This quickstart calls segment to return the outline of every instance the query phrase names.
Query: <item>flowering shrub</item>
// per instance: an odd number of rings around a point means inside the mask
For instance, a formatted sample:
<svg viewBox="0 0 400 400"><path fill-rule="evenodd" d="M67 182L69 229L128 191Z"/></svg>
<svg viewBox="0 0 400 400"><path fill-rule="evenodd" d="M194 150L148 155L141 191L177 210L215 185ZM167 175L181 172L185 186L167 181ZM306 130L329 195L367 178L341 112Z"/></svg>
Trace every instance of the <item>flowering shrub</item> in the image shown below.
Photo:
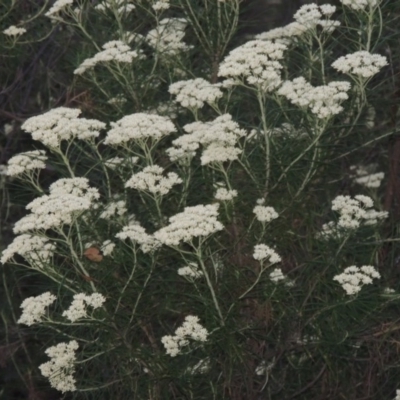
<svg viewBox="0 0 400 400"><path fill-rule="evenodd" d="M305 4L293 16L295 22L243 39L238 36L241 0L196 2L189 0L132 1L124 0L59 0L47 3L35 15L1 30L11 50L22 45L36 24L48 24L49 34L59 31L74 44L68 72L72 88L86 94L88 103L54 101L39 107L36 115L21 119L21 129L32 138L35 149L12 156L1 174L10 186L22 183L21 192L35 197L25 202L27 213L13 224L14 238L0 254L3 271L18 271L40 281L19 304L22 311L10 320L29 359L29 386L43 378L66 398L181 399L388 398L395 396L395 352L378 338L393 335L397 344L398 287L393 270L397 228L390 230L390 204L384 204L380 187L385 184L385 172L376 172L381 157L372 151L380 140L393 134L393 114L389 118L376 99L381 87L389 87L395 52L385 40L384 20L394 12L384 1L341 1L341 6ZM366 393L363 361L370 356L384 357L390 379L380 377L373 362L367 376L377 376ZM35 358L29 357L29 341L36 329L44 334L36 336ZM349 367L348 361L360 362L359 368ZM10 291L5 283L5 292L11 303ZM51 360L41 364L45 353Z"/></svg>

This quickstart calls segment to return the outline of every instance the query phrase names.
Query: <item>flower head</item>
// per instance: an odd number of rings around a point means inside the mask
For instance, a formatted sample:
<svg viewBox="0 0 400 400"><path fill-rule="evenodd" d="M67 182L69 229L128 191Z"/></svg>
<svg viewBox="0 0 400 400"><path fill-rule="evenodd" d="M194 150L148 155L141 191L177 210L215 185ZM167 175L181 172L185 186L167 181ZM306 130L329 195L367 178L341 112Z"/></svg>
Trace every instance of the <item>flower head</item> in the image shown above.
<svg viewBox="0 0 400 400"><path fill-rule="evenodd" d="M57 300L55 296L49 292L46 292L38 296L26 298L22 303L20 307L23 309L23 313L17 322L23 324L30 326L41 321L46 312L46 308Z"/></svg>
<svg viewBox="0 0 400 400"><path fill-rule="evenodd" d="M68 391L76 391L75 379L73 376L75 369L74 365L76 358L75 352L79 346L77 341L73 340L68 343L60 343L47 349L45 352L51 359L51 360L39 366L40 369L43 376L48 378L52 387L64 393Z"/></svg>
<svg viewBox="0 0 400 400"><path fill-rule="evenodd" d="M99 131L105 128L106 125L102 122L92 119L78 118L82 110L63 107L59 107L51 110L41 115L29 118L22 126L22 129L32 134L32 138L39 141L50 148L57 148L62 140L70 140L76 138L81 140L85 140L98 137L100 133Z"/></svg>
<svg viewBox="0 0 400 400"><path fill-rule="evenodd" d="M28 174L33 170L38 169L45 169L46 165L47 158L44 150L35 150L21 153L11 158L8 162L7 175L11 176L15 176L20 175L25 173Z"/></svg>
<svg viewBox="0 0 400 400"><path fill-rule="evenodd" d="M367 51L359 51L354 53L343 56L337 59L332 65L337 71L350 75L355 75L367 79L378 73L380 69L389 64L388 63L387 58L378 54L372 54Z"/></svg>
<svg viewBox="0 0 400 400"><path fill-rule="evenodd" d="M201 205L190 207L186 207L184 211L174 216L169 218L169 224L154 233L154 237L162 243L169 246L177 246L181 242L191 242L194 237L206 237L218 231L223 229L223 225L217 220L219 204L212 204L208 205Z"/></svg>

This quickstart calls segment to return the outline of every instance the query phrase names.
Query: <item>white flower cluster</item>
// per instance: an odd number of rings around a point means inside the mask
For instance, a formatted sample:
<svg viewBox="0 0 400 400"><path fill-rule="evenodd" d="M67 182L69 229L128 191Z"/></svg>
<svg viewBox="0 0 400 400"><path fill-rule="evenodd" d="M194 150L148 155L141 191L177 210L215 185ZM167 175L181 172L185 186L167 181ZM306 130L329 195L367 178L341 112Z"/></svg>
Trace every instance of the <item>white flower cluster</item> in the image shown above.
<svg viewBox="0 0 400 400"><path fill-rule="evenodd" d="M46 312L46 308L56 301L56 296L55 296L49 292L46 292L38 296L26 298L19 307L23 309L22 315L16 323L24 324L30 326L41 321Z"/></svg>
<svg viewBox="0 0 400 400"><path fill-rule="evenodd" d="M181 241L186 242L191 242L194 237L206 237L214 233L223 229L223 225L217 220L219 204L211 204L209 205L201 205L190 207L186 207L183 212L177 214L169 218L169 225L160 229L154 233L155 238L159 240L163 244L170 246L178 246Z"/></svg>
<svg viewBox="0 0 400 400"><path fill-rule="evenodd" d="M341 237L340 232L342 230L351 230L359 228L362 225L372 225L376 224L381 220L387 218L388 212L385 211L379 212L373 209L373 201L370 197L362 195L356 195L353 200L350 196L341 196L336 197L332 202L332 210L337 211L340 215L338 222L336 223L332 221L322 226L322 231L318 236L322 238L329 238L333 236Z"/></svg>
<svg viewBox="0 0 400 400"><path fill-rule="evenodd" d="M263 198L257 200L258 205L254 207L253 212L255 215L256 213L256 219L262 223L269 222L279 217L279 215L275 210L273 207L268 206L264 206L265 199Z"/></svg>
<svg viewBox="0 0 400 400"><path fill-rule="evenodd" d="M182 18L165 18L159 22L158 26L147 33L146 38L147 43L163 55L170 56L176 55L180 52L192 48L182 41L185 34L185 30L187 23L186 19Z"/></svg>
<svg viewBox="0 0 400 400"><path fill-rule="evenodd" d="M373 201L370 197L363 195L356 195L352 200L350 196L337 196L332 202L332 210L337 211L340 215L338 226L347 229L354 229L359 227L362 221L366 225L374 225L380 220L385 218L389 215L387 211L379 212L372 209L373 205Z"/></svg>
<svg viewBox="0 0 400 400"><path fill-rule="evenodd" d="M369 78L378 73L384 66L389 65L386 57L379 54L372 54L367 51L357 51L357 52L340 57L336 61L332 63L332 67L338 71L350 75L357 75L363 78Z"/></svg>
<svg viewBox="0 0 400 400"><path fill-rule="evenodd" d="M191 262L188 266L182 267L177 270L178 275L194 279L197 279L203 276L203 272L198 267L197 263Z"/></svg>
<svg viewBox="0 0 400 400"><path fill-rule="evenodd" d="M161 11L166 10L170 8L170 5L169 0L157 0L152 6L152 8L156 11Z"/></svg>
<svg viewBox="0 0 400 400"><path fill-rule="evenodd" d="M328 32L332 32L336 27L340 25L340 21L330 20L331 15L336 11L336 7L330 4L319 5L312 3L310 4L305 4L294 14L294 18L297 23L301 25L307 30L314 30L317 26L321 26L323 30Z"/></svg>
<svg viewBox="0 0 400 400"><path fill-rule="evenodd" d="M35 150L21 153L11 158L8 162L7 170L6 174L9 176L16 176L25 173L29 174L29 170L30 171L37 169L43 169L46 167L46 163L47 159L45 151L41 150Z"/></svg>
<svg viewBox="0 0 400 400"><path fill-rule="evenodd" d="M261 40L252 40L232 50L220 65L218 76L228 78L223 85L227 87L235 85L241 85L246 83L252 85L265 92L271 91L278 87L281 83L281 75L280 71L283 67L278 60L282 59L287 46L281 43Z"/></svg>
<svg viewBox="0 0 400 400"><path fill-rule="evenodd" d="M23 34L27 32L28 31L24 28L20 28L13 25L7 28L8 29L3 30L3 33L8 36L18 36Z"/></svg>
<svg viewBox="0 0 400 400"><path fill-rule="evenodd" d="M63 107L59 107L51 110L41 115L29 118L22 126L22 129L32 134L32 138L41 142L46 146L55 148L59 146L62 140L69 140L76 138L83 140L94 138L99 136L101 130L107 126L104 123L93 119L78 118L82 110Z"/></svg>
<svg viewBox="0 0 400 400"><path fill-rule="evenodd" d="M359 166L354 166L354 165L350 167L350 171L354 172L355 177L354 178L354 182L364 186L368 188L378 188L381 184L381 183L384 178L384 172L371 173L371 169L375 167L374 165L365 167L361 165Z"/></svg>
<svg viewBox="0 0 400 400"><path fill-rule="evenodd" d="M342 274L336 275L333 279L341 284L347 295L352 295L356 294L361 290L362 286L368 284L372 284L374 278L378 279L382 276L378 273L373 266L363 266L361 267L351 266L346 268Z"/></svg>
<svg viewBox="0 0 400 400"><path fill-rule="evenodd" d="M116 122L111 123L112 129L107 134L104 144L113 146L122 145L132 140L141 141L145 141L148 139L159 140L177 130L174 125L168 117L143 113L136 113L124 117Z"/></svg>
<svg viewBox="0 0 400 400"><path fill-rule="evenodd" d="M228 190L228 189L224 187L219 187L221 188L218 188L214 196L215 199L221 201L230 201L234 199L238 194L237 190Z"/></svg>
<svg viewBox="0 0 400 400"><path fill-rule="evenodd" d="M53 5L45 15L46 16L51 18L52 17L56 14L57 14L65 8L65 7L73 4L73 0L56 0L56 1Z"/></svg>
<svg viewBox="0 0 400 400"><path fill-rule="evenodd" d="M100 249L103 256L107 256L111 255L116 245L110 240L105 240L102 244Z"/></svg>
<svg viewBox="0 0 400 400"><path fill-rule="evenodd" d="M271 248L264 244L259 244L254 247L254 251L253 258L258 261L262 262L267 259L271 265L277 263L281 261L281 257Z"/></svg>
<svg viewBox="0 0 400 400"><path fill-rule="evenodd" d="M174 147L167 149L167 153L172 161L188 159L189 160L195 155L195 151L199 148L200 144L204 146L204 150L201 157L201 164L206 165L210 163L221 163L227 161L234 161L242 151L234 146L240 138L246 135L246 131L240 128L238 124L232 120L231 114L225 114L210 122L195 122L184 126L184 130L189 133L180 137L172 142Z"/></svg>
<svg viewBox="0 0 400 400"><path fill-rule="evenodd" d="M106 205L106 206L100 215L100 218L104 219L109 220L113 219L116 216L120 216L124 215L127 211L126 202L123 200L116 200L118 201L113 201Z"/></svg>
<svg viewBox="0 0 400 400"><path fill-rule="evenodd" d="M175 332L175 336L168 335L161 338L161 340L166 350L166 353L173 357L177 355L182 352L182 347L186 346L190 343L189 338L195 341L206 342L208 337L209 333L206 328L199 324L199 317L189 315L185 318L185 322L183 323L181 327L177 328Z"/></svg>
<svg viewBox="0 0 400 400"><path fill-rule="evenodd" d="M97 4L94 8L99 11L103 12L117 10L115 11L119 14L125 14L125 15L129 13L136 8L134 4L132 4L131 0L103 0L101 3Z"/></svg>
<svg viewBox="0 0 400 400"><path fill-rule="evenodd" d="M176 101L186 108L196 110L203 107L204 103L213 104L224 95L219 88L221 84L212 84L202 78L188 80L175 82L169 86L169 93L170 93L176 96Z"/></svg>
<svg viewBox="0 0 400 400"><path fill-rule="evenodd" d="M341 103L348 98L347 92L351 86L349 82L343 81L339 81L331 82L327 85L325 85L314 87L302 77L298 77L291 81L285 81L278 91L279 94L287 98L292 103L301 107L309 107L312 113L323 119L328 118L339 113L343 110Z"/></svg>
<svg viewBox="0 0 400 400"><path fill-rule="evenodd" d="M47 263L52 257L56 248L57 247L46 238L38 236L34 236L29 234L23 234L16 237L13 241L3 252L0 261L3 264L13 258L15 254L18 254L26 259L28 262L41 265L43 263Z"/></svg>
<svg viewBox="0 0 400 400"><path fill-rule="evenodd" d="M87 317L87 311L86 306L90 306L94 309L100 308L106 300L102 294L98 293L94 293L90 295L87 295L83 293L78 293L73 296L73 300L68 310L64 311L62 315L68 319L72 322L74 322L79 319Z"/></svg>
<svg viewBox="0 0 400 400"><path fill-rule="evenodd" d="M101 47L105 50L98 52L94 57L84 60L77 69L74 70L74 74L81 75L87 70L92 69L98 64L101 63L113 61L121 63L131 63L135 59L139 57L139 53L136 51L131 49L128 45L121 41L117 40L113 40L108 42Z"/></svg>
<svg viewBox="0 0 400 400"><path fill-rule="evenodd" d="M79 348L77 341L73 340L68 343L60 343L47 349L45 352L51 359L51 360L39 366L40 371L44 377L48 378L52 387L64 393L68 391L76 391L75 378L72 376L75 371L74 363L76 359L75 351Z"/></svg>
<svg viewBox="0 0 400 400"><path fill-rule="evenodd" d="M176 173L172 172L168 173L167 176L163 176L164 169L158 165L146 166L141 172L140 172L133 175L125 184L125 188L132 188L137 190L151 193L155 195L165 195L171 190L174 185L182 183L182 180Z"/></svg>
<svg viewBox="0 0 400 400"><path fill-rule="evenodd" d="M297 22L293 22L285 26L276 28L275 28L265 32L256 35L255 38L257 40L264 40L277 41L283 44L288 45L292 39L297 37L303 34L307 29L301 24Z"/></svg>
<svg viewBox="0 0 400 400"><path fill-rule="evenodd" d="M358 11L363 10L367 7L369 7L372 9L376 7L379 3L382 0L339 0L343 3L342 4L351 8L354 10Z"/></svg>
<svg viewBox="0 0 400 400"><path fill-rule="evenodd" d="M109 168L114 170L115 169L120 166L131 166L137 163L139 159L138 157L132 156L134 157L122 158L117 156L109 159L105 161L105 165Z"/></svg>
<svg viewBox="0 0 400 400"><path fill-rule="evenodd" d="M291 283L287 280L287 277L285 276L280 268L276 268L271 272L269 276L272 282L277 283L284 281L286 281L287 283Z"/></svg>
<svg viewBox="0 0 400 400"><path fill-rule="evenodd" d="M271 280L276 283L280 281L285 279L285 276L283 274L281 269L279 268L275 268L273 272L269 273L271 274L269 275Z"/></svg>
<svg viewBox="0 0 400 400"><path fill-rule="evenodd" d="M152 251L156 249L161 245L159 241L155 239L155 237L146 233L145 229L137 222L134 220L128 225L123 227L122 231L115 235L117 239L123 240L128 239L135 243L137 243L141 246L141 250L145 253Z"/></svg>
<svg viewBox="0 0 400 400"><path fill-rule="evenodd" d="M396 398L393 400L400 400L400 391L398 388L396 391Z"/></svg>
<svg viewBox="0 0 400 400"><path fill-rule="evenodd" d="M63 178L53 183L49 188L50 194L35 199L25 207L32 212L21 219L15 224L14 233L22 233L33 230L45 230L53 228L59 228L65 224L69 224L84 211L93 207L97 198L101 197L97 189L89 187L88 179L84 178Z"/></svg>

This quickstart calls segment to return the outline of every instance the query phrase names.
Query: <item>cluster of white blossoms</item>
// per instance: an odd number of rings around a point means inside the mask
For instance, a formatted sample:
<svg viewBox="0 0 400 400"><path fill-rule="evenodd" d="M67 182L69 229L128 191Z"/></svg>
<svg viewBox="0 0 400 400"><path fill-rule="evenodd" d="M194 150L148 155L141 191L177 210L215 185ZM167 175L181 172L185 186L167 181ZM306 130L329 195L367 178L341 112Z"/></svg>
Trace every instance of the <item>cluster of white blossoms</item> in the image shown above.
<svg viewBox="0 0 400 400"><path fill-rule="evenodd" d="M387 58L378 54L372 54L367 51L357 51L357 52L340 57L336 61L332 63L332 67L338 71L350 75L356 75L366 79L371 77L379 72L381 68L389 64L388 63Z"/></svg>
<svg viewBox="0 0 400 400"><path fill-rule="evenodd" d="M169 86L169 93L170 93L176 96L176 101L186 108L196 110L203 107L204 103L213 104L224 95L220 89L221 84L212 84L204 79L202 78L188 80L175 82Z"/></svg>
<svg viewBox="0 0 400 400"><path fill-rule="evenodd" d="M321 119L328 118L339 113L343 110L341 103L349 98L347 93L351 86L349 82L343 81L339 81L331 82L327 85L323 85L314 87L302 77L298 77L291 81L285 81L277 93L287 98L292 103L301 107L309 107L312 113Z"/></svg>
<svg viewBox="0 0 400 400"><path fill-rule="evenodd" d="M155 195L165 195L171 190L174 185L182 183L182 180L176 173L172 172L168 173L167 176L163 176L164 169L157 165L146 166L142 171L135 174L125 183L125 188L131 188L135 189L139 191L143 191L151 193Z"/></svg>
<svg viewBox="0 0 400 400"><path fill-rule="evenodd" d="M373 201L370 197L363 195L356 195L353 200L350 196L337 196L332 202L332 210L337 211L340 215L338 223L338 226L347 229L354 229L359 227L362 222L366 225L374 225L380 220L387 218L389 212L385 211L379 212L372 209L373 205Z"/></svg>
<svg viewBox="0 0 400 400"><path fill-rule="evenodd" d="M381 277L378 271L377 272L373 266L365 266L359 267L355 266L351 266L346 268L342 274L336 275L333 279L341 284L347 295L352 295L356 294L361 290L362 286L368 284L372 284L374 279L378 279Z"/></svg>
<svg viewBox="0 0 400 400"><path fill-rule="evenodd" d="M139 57L144 57L136 51L131 49L128 45L123 42L119 40L114 40L108 42L102 46L104 50L97 53L94 57L84 60L77 69L74 70L74 74L81 75L86 71L94 68L97 64L101 63L114 61L120 63L132 63L133 60Z"/></svg>
<svg viewBox="0 0 400 400"><path fill-rule="evenodd" d="M256 87L264 92L268 92L273 90L281 84L281 74L280 70L284 67L278 60L282 59L287 46L281 43L262 40L252 40L232 50L225 58L221 64L219 69L218 76L228 78L223 84L226 87L248 84Z"/></svg>
<svg viewBox="0 0 400 400"><path fill-rule="evenodd" d="M199 121L185 125L184 130L189 133L176 139L172 142L174 147L167 149L167 153L172 161L187 159L191 160L195 155L195 151L199 148L201 143L204 148L201 158L201 164L206 165L212 163L221 163L236 160L241 151L239 148L234 147L240 138L246 135L246 131L240 128L238 124L232 120L231 114L225 114L218 117L213 121L209 122L201 122Z"/></svg>
<svg viewBox="0 0 400 400"><path fill-rule="evenodd" d="M134 4L132 4L132 0L104 0L98 4L94 7L96 10L104 12L109 11L114 11L114 10L119 14L124 14L125 15L129 13L136 8Z"/></svg>
<svg viewBox="0 0 400 400"><path fill-rule="evenodd" d="M11 25L11 26L4 30L3 29L3 34L7 35L8 36L18 36L23 34L27 32L28 31L24 28L17 27L13 25Z"/></svg>
<svg viewBox="0 0 400 400"><path fill-rule="evenodd" d="M253 213L256 214L256 219L262 223L269 222L279 217L279 215L275 210L273 207L268 206L264 206L265 200L266 199L262 198L257 200L257 205L253 208Z"/></svg>
<svg viewBox="0 0 400 400"><path fill-rule="evenodd" d="M103 256L107 256L111 255L116 245L110 240L105 240L102 244L100 248L101 252Z"/></svg>
<svg viewBox="0 0 400 400"><path fill-rule="evenodd" d="M351 8L358 11L360 10L364 10L366 7L370 7L371 9L375 7L379 4L381 0L339 0L343 3L342 4Z"/></svg>
<svg viewBox="0 0 400 400"><path fill-rule="evenodd" d="M178 246L181 241L186 242L191 242L196 237L206 237L214 233L223 229L223 225L217 220L219 204L211 204L209 205L201 205L190 207L186 207L183 212L177 214L169 218L169 224L154 233L154 237L163 244L170 246Z"/></svg>
<svg viewBox="0 0 400 400"><path fill-rule="evenodd" d="M170 8L170 5L169 0L158 0L157 2L156 0L152 6L153 10L157 11L161 11L166 10Z"/></svg>
<svg viewBox="0 0 400 400"><path fill-rule="evenodd" d="M78 293L73 296L73 300L68 310L65 310L62 315L72 322L74 322L79 319L87 317L87 305L95 309L100 308L106 300L104 296L99 293L94 293L90 295L87 295L83 293Z"/></svg>
<svg viewBox="0 0 400 400"><path fill-rule="evenodd" d="M221 188L218 188L214 196L215 199L219 201L230 201L234 199L238 194L237 190L228 190L228 189L224 187L219 187Z"/></svg>
<svg viewBox="0 0 400 400"><path fill-rule="evenodd" d="M110 220L115 217L124 215L127 211L126 202L123 200L116 200L118 201L113 201L106 205L106 206L100 215L100 218L108 220Z"/></svg>
<svg viewBox="0 0 400 400"><path fill-rule="evenodd" d="M55 296L49 292L46 292L38 296L26 298L22 303L20 307L23 311L21 316L17 322L17 323L24 324L30 326L36 323L41 322L46 312L46 308L52 304L56 301L56 296Z"/></svg>
<svg viewBox="0 0 400 400"><path fill-rule="evenodd" d="M181 327L177 328L174 336L169 335L162 337L161 340L166 350L166 353L173 357L177 355L182 352L182 347L186 346L190 343L189 338L195 341L206 342L208 337L209 333L206 328L199 324L199 317L189 315L185 318L185 322L183 323Z"/></svg>
<svg viewBox="0 0 400 400"><path fill-rule="evenodd" d="M30 263L40 267L43 264L48 262L53 256L56 246L46 238L38 236L34 236L29 234L23 234L16 237L13 241L3 252L0 261L3 264L12 259L17 254L25 258Z"/></svg>
<svg viewBox="0 0 400 400"><path fill-rule="evenodd" d="M52 387L64 393L68 391L76 391L75 379L73 376L75 369L74 365L76 358L75 351L79 348L78 341L73 340L68 343L60 343L47 349L45 352L51 359L51 360L39 366L40 371L44 377L48 378Z"/></svg>
<svg viewBox="0 0 400 400"><path fill-rule="evenodd" d="M191 47L182 41L185 34L185 30L187 23L186 19L182 18L165 18L158 23L157 27L148 32L145 38L148 44L163 55L168 56L173 56L178 54L183 51L189 50Z"/></svg>
<svg viewBox="0 0 400 400"><path fill-rule="evenodd" d="M51 148L57 148L62 140L70 140L75 138L85 140L98 137L100 133L99 131L105 128L106 124L97 120L93 119L78 118L82 110L63 107L59 107L51 110L41 115L29 118L22 126L23 129L31 134L33 139L38 141Z"/></svg>
<svg viewBox="0 0 400 400"><path fill-rule="evenodd" d="M287 279L280 268L276 268L271 272L269 276L272 282L273 281L275 283L279 283L277 282L283 281Z"/></svg>
<svg viewBox="0 0 400 400"><path fill-rule="evenodd" d="M363 165L355 166L354 165L350 167L350 170L354 175L353 181L358 184L359 184L368 188L378 188L381 184L381 183L385 176L384 172L379 172L371 173L371 170L374 169L375 165L369 166L361 166Z"/></svg>
<svg viewBox="0 0 400 400"><path fill-rule="evenodd" d="M136 113L124 117L116 122L111 123L112 129L108 132L104 144L113 146L122 145L132 140L143 142L150 139L157 141L177 130L172 122L168 117L143 113Z"/></svg>
<svg viewBox="0 0 400 400"><path fill-rule="evenodd" d="M46 16L51 18L52 17L62 11L68 6L72 5L73 4L73 0L57 0L45 15Z"/></svg>
<svg viewBox="0 0 400 400"><path fill-rule="evenodd" d="M294 14L294 18L297 23L301 25L307 30L313 30L320 26L324 31L332 32L336 27L340 25L340 22L335 20L330 20L330 18L336 10L336 7L330 4L318 5L314 3L309 4L305 4Z"/></svg>
<svg viewBox="0 0 400 400"><path fill-rule="evenodd" d="M259 261L262 262L266 260L272 265L281 261L281 257L271 248L264 244L259 244L254 247L254 251L253 256L254 259Z"/></svg>
<svg viewBox="0 0 400 400"><path fill-rule="evenodd" d="M116 156L109 159L105 161L105 165L109 168L114 170L115 169L121 166L131 166L137 163L139 159L139 157L134 157L136 156L124 158Z"/></svg>
<svg viewBox="0 0 400 400"><path fill-rule="evenodd" d="M128 239L135 243L139 244L141 247L141 249L145 254L158 248L161 244L154 236L147 234L144 228L136 221L132 220L130 224L123 227L122 231L116 234L115 237L121 240L125 240Z"/></svg>
<svg viewBox="0 0 400 400"><path fill-rule="evenodd" d="M187 265L187 266L179 268L177 272L179 274L178 275L194 279L197 279L203 276L203 273L199 268L197 263L192 262Z"/></svg>
<svg viewBox="0 0 400 400"><path fill-rule="evenodd" d="M387 218L389 212L383 211L379 212L373 209L373 201L370 197L363 195L356 195L353 200L350 196L345 196L339 195L332 202L332 210L338 212L340 216L338 222L336 223L332 221L322 226L322 230L318 236L322 238L329 238L333 236L341 236L341 231L346 230L353 230L358 228L362 225L375 225L381 220Z"/></svg>
<svg viewBox="0 0 400 400"><path fill-rule="evenodd" d="M400 400L400 391L398 388L396 391L396 397L392 400Z"/></svg>
<svg viewBox="0 0 400 400"><path fill-rule="evenodd" d="M89 187L88 179L84 178L63 178L53 183L49 189L49 195L44 195L35 199L25 207L32 212L19 220L14 227L14 233L22 233L34 230L45 230L53 228L59 228L65 224L71 224L74 218L78 217L81 213L95 206L95 202L100 196L97 189Z"/></svg>
<svg viewBox="0 0 400 400"><path fill-rule="evenodd" d="M293 22L283 27L274 28L268 31L258 34L253 38L256 40L263 40L276 41L286 45L289 45L292 40L301 35L308 30L303 25L297 22Z"/></svg>
<svg viewBox="0 0 400 400"><path fill-rule="evenodd" d="M30 171L37 169L43 169L46 167L46 163L47 159L45 151L41 150L35 150L21 153L11 158L8 162L7 170L6 174L9 176L16 176L25 173L29 174Z"/></svg>

